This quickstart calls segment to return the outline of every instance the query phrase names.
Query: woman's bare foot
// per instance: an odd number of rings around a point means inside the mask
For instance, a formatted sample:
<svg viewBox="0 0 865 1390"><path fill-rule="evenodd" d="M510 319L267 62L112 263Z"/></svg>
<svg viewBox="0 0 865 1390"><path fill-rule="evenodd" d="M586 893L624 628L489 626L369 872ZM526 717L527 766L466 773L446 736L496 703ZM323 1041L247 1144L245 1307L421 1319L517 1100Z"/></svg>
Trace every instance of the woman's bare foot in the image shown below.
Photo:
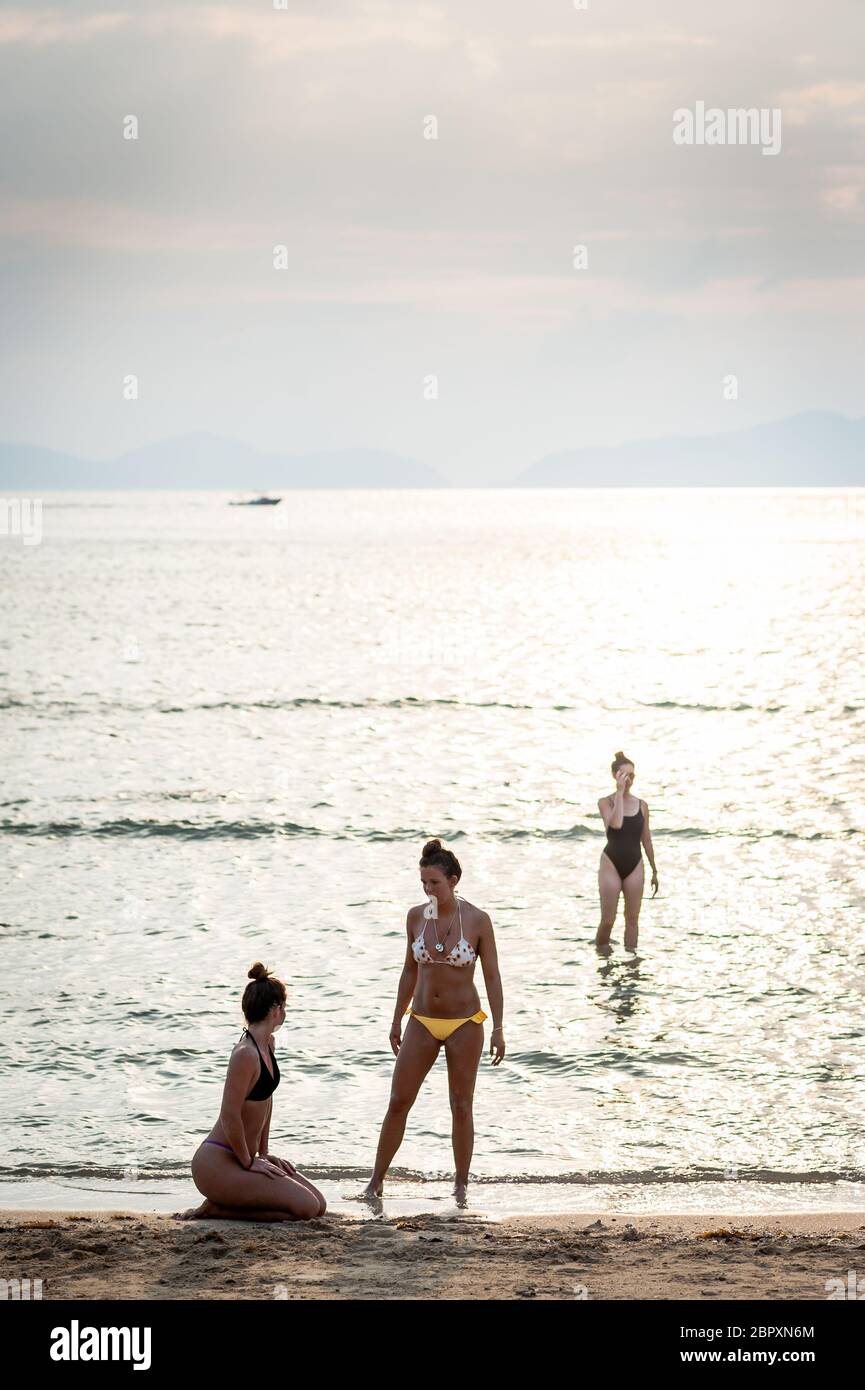
<svg viewBox="0 0 865 1390"><path fill-rule="evenodd" d="M383 1181L378 1182L371 1180L364 1191L359 1195L358 1200L365 1203L373 1215L380 1216L383 1212Z"/></svg>
<svg viewBox="0 0 865 1390"><path fill-rule="evenodd" d="M213 1215L214 1208L211 1202L207 1198L196 1208L190 1208L184 1211L174 1213L175 1218L181 1220L188 1220L205 1218Z"/></svg>
<svg viewBox="0 0 865 1390"><path fill-rule="evenodd" d="M457 1207L465 1207L468 1205L467 1198L467 1183L456 1183L454 1188L453 1195L456 1201Z"/></svg>

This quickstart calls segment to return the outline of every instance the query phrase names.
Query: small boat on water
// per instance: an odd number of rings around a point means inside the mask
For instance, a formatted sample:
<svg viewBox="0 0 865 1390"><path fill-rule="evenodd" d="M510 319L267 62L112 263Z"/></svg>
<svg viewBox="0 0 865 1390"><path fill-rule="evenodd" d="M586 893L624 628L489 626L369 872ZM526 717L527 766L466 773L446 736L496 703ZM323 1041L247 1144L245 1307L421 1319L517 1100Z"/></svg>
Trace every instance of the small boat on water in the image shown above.
<svg viewBox="0 0 865 1390"><path fill-rule="evenodd" d="M237 506L273 506L277 505L282 501L281 497L271 497L263 495L253 499L234 501L230 501L228 505Z"/></svg>

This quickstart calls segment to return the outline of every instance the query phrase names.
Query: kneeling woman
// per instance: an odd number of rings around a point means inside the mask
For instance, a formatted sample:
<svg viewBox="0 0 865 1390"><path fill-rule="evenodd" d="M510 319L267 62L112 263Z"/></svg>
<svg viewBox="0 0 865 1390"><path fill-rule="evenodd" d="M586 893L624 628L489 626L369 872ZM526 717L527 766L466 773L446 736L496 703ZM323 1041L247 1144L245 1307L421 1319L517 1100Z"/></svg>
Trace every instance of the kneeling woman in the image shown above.
<svg viewBox="0 0 865 1390"><path fill-rule="evenodd" d="M420 862L420 879L429 901L408 911L406 924L407 944L389 1042L397 1057L388 1110L382 1127L374 1170L363 1197L381 1197L386 1172L403 1138L407 1117L425 1077L444 1045L448 1070L455 1169L454 1197L465 1202L474 1138L472 1100L483 1043L484 1014L473 979L475 962L480 958L494 1022L490 1048L496 1066L506 1055L502 1022L503 994L492 924L487 913L457 897L455 889L462 872L456 857L436 839L426 843ZM403 1039L401 1034L403 1014L411 1014Z"/></svg>
<svg viewBox="0 0 865 1390"><path fill-rule="evenodd" d="M281 1080L272 1044L273 1033L285 1022L285 984L270 975L260 962L249 970L250 983L245 988L241 1007L248 1024L229 1059L220 1115L208 1138L203 1141L192 1159L192 1178L205 1199L201 1206L181 1214L185 1218L221 1218L262 1221L313 1219L326 1211L325 1197L288 1162L268 1152L273 1092Z"/></svg>

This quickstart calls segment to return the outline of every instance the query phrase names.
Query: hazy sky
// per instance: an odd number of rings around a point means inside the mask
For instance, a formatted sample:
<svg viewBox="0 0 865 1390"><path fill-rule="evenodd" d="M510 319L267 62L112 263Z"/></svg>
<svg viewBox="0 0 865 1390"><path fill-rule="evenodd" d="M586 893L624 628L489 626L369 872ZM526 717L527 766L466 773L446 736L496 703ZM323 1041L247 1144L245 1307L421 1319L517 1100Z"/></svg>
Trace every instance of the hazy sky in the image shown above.
<svg viewBox="0 0 865 1390"><path fill-rule="evenodd" d="M593 0L581 11L569 0L465 0L450 4L347 0L242 1L70 0L46 8L0 4L3 323L1 436L102 458L168 435L204 429L287 453L361 444L411 455L464 482L505 479L546 452L649 435L737 428L810 407L862 413L865 186L865 4L860 0ZM754 145L675 146L674 110L706 106L781 108L784 148L773 158ZM139 400L123 400L123 376L139 376ZM288 246L288 269L273 269L273 247ZM724 399L725 375L738 376L739 400ZM588 269L573 269L576 244L588 246ZM139 139L123 139L124 117L138 118ZM423 399L426 376L438 377L438 400ZM426 117L437 118L438 140L424 139Z"/></svg>

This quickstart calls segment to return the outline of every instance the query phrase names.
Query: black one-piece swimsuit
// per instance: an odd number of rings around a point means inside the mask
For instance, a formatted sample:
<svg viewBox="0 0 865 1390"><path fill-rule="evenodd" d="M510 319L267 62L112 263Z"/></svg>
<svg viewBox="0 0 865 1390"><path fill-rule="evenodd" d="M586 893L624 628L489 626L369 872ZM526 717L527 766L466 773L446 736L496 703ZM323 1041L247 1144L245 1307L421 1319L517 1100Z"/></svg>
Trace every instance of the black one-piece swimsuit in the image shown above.
<svg viewBox="0 0 865 1390"><path fill-rule="evenodd" d="M623 881L637 866L641 860L641 838L644 821L641 804L636 814L623 817L622 825L619 829L607 828L607 841L604 851L615 867Z"/></svg>

